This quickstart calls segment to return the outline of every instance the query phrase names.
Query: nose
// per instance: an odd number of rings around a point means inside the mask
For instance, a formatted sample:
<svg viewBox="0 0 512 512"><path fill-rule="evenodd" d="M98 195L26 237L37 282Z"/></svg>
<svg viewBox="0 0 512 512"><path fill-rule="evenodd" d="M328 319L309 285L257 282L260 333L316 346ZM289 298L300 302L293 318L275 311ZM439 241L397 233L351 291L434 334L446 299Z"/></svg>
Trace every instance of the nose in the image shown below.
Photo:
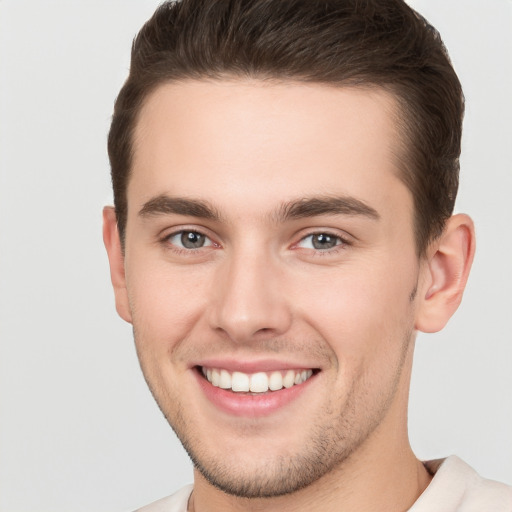
<svg viewBox="0 0 512 512"><path fill-rule="evenodd" d="M271 338L283 334L289 329L292 317L284 289L284 272L279 263L261 254L244 255L240 254L224 260L222 268L218 271L215 281L214 301L210 304L211 308L211 328L222 331L233 341L240 344L252 342L262 338Z"/></svg>

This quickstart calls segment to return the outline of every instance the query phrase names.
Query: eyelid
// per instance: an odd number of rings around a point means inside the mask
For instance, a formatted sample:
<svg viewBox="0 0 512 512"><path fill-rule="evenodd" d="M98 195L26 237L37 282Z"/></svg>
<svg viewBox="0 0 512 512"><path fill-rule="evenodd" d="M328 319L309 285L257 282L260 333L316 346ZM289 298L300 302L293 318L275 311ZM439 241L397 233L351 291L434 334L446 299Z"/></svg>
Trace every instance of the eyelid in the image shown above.
<svg viewBox="0 0 512 512"><path fill-rule="evenodd" d="M334 247L325 249L305 248L303 249L313 251L317 253L331 253L346 247L353 245L352 237L345 233L341 233L334 229L326 228L324 229L320 228L299 233L297 242L292 245L292 249L302 249L299 244L308 238L317 235L326 235L335 238L339 241Z"/></svg>
<svg viewBox="0 0 512 512"><path fill-rule="evenodd" d="M200 249L213 247L217 248L221 246L216 240L209 230L199 226L184 225L180 226L175 226L171 228L162 229L158 235L158 242L164 245L172 246L175 250L180 251L192 252ZM182 247L178 245L171 243L170 239L176 236L188 232L196 233L205 237L210 242L209 244L194 250Z"/></svg>

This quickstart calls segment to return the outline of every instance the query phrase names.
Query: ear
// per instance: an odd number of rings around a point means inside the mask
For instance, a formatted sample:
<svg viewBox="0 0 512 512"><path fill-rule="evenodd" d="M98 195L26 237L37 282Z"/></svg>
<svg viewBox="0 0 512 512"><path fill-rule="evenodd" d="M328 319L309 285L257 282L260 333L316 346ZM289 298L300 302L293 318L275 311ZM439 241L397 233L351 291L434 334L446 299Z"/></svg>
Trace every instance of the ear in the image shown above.
<svg viewBox="0 0 512 512"><path fill-rule="evenodd" d="M429 249L424 269L425 273L419 296L419 301L416 318L416 329L428 333L440 331L455 312L460 304L469 274L475 251L475 239L474 226L470 216L459 214L450 218L447 222L443 233L440 238L435 241Z"/></svg>
<svg viewBox="0 0 512 512"><path fill-rule="evenodd" d="M126 321L131 323L132 319L130 310L126 285L124 260L114 207L106 206L103 210L103 240L107 251L110 268L111 279L115 294L116 308L119 315Z"/></svg>

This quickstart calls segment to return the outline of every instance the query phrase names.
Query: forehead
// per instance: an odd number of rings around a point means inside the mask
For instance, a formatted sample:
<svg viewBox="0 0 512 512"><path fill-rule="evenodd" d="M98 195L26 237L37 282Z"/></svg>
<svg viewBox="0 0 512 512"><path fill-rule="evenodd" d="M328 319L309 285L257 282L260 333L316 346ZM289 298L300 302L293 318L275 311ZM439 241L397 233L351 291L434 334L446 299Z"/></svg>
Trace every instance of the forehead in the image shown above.
<svg viewBox="0 0 512 512"><path fill-rule="evenodd" d="M335 87L316 84L280 83L258 80L190 81L162 85L148 97L140 113L134 135L134 158L128 192L129 210L157 195L164 194L195 197L199 195L215 203L225 201L248 208L251 203L257 209L264 208L271 201L294 199L301 196L340 194L367 199L383 199L389 187L402 188L395 157L399 146L395 121L396 103L391 95L379 89Z"/></svg>

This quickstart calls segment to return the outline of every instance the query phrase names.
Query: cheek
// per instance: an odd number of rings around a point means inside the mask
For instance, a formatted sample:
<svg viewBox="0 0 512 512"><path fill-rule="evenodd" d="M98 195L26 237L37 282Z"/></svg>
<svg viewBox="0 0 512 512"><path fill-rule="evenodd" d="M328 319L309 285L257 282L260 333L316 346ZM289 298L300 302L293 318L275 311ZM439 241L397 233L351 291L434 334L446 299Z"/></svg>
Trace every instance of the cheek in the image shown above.
<svg viewBox="0 0 512 512"><path fill-rule="evenodd" d="M141 259L140 265L135 257L127 266L127 283L134 327L138 335L137 342L145 345L150 344L153 352L167 352L187 336L200 317L204 307L205 299L207 295L205 288L206 276L198 274L197 270L187 267L171 270L168 264L164 262L148 263L147 259Z"/></svg>
<svg viewBox="0 0 512 512"><path fill-rule="evenodd" d="M317 275L309 281L309 294L305 294L301 309L303 317L316 329L329 344L338 357L340 365L349 361L355 366L374 360L390 362L398 357L401 352L405 337L411 333L414 322L414 312L410 297L416 283L416 272L413 265L405 266L390 260L383 264L381 260L362 265L342 266L327 273ZM409 268L409 272L402 270Z"/></svg>

